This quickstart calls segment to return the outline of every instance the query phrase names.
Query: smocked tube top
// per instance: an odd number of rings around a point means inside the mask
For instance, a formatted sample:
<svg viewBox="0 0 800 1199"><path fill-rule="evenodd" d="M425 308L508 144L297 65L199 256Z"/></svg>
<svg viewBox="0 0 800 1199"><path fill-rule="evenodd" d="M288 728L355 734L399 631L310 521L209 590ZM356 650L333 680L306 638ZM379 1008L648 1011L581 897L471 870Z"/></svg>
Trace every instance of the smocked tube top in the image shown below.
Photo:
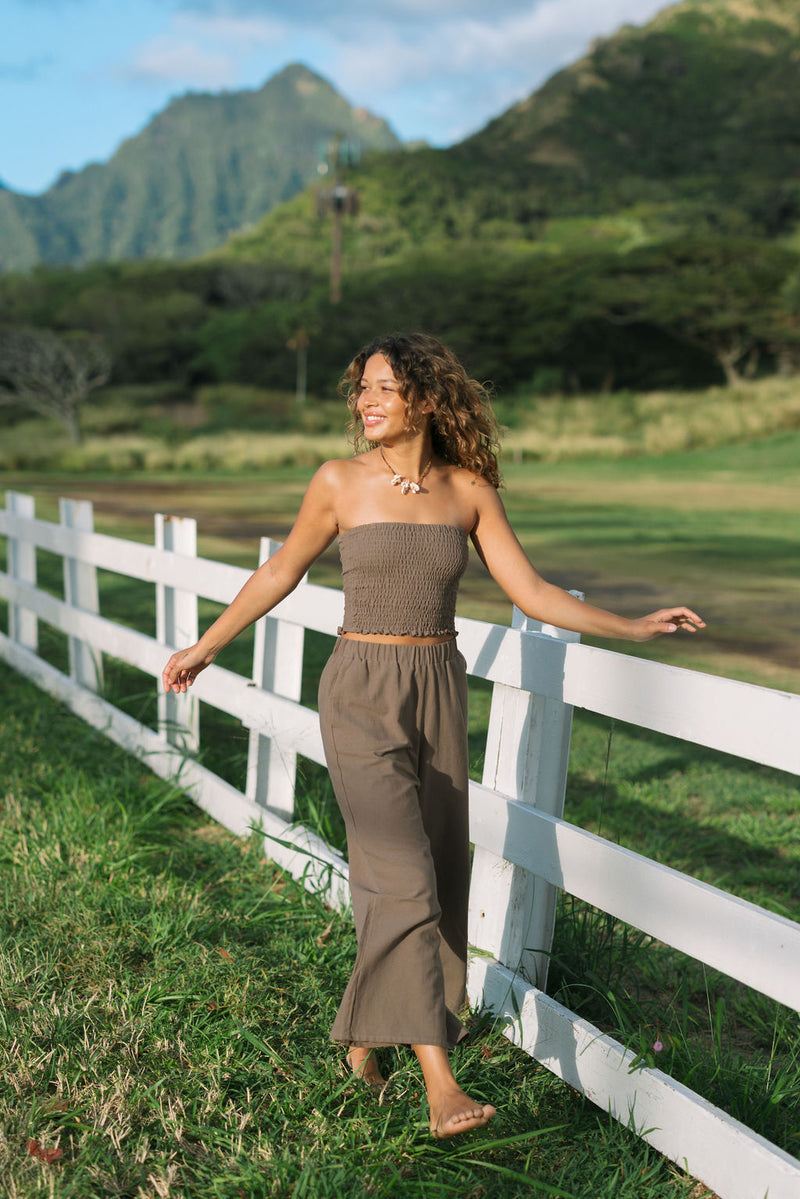
<svg viewBox="0 0 800 1199"><path fill-rule="evenodd" d="M425 636L455 636L455 606L459 582L468 562L467 532L459 526L439 524L419 524L408 522L370 522L339 533L339 546L345 602L343 622L340 631L344 633Z"/></svg>

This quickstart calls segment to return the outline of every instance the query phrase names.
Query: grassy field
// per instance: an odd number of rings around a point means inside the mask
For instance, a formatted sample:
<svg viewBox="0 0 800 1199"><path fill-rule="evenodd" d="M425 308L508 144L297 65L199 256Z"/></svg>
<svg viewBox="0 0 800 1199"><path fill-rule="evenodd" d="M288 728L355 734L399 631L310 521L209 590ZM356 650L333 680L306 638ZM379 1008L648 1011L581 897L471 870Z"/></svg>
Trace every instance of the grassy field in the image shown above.
<svg viewBox="0 0 800 1199"><path fill-rule="evenodd" d="M4 788L0 851L3 903L0 1188L10 1196L297 1196L438 1194L650 1199L708 1194L506 1043L498 1029L475 1017L475 1036L456 1058L460 1078L501 1110L491 1134L442 1145L427 1138L419 1074L407 1055L392 1056L392 1103L376 1109L340 1075L325 1036L355 948L350 927L264 862L260 844L236 842L159 782L13 675L5 680L0 746ZM524 544L545 575L631 615L674 601L698 606L710 624L702 638L667 638L647 647L612 647L797 692L800 678L797 538L799 435L789 433L760 442L647 458L508 465L506 503ZM800 1153L796 1116L800 1093L799 1016L566 897L559 912L550 983L556 996L786 1149ZM567 819L796 920L800 902L797 782L787 776L577 712L567 800ZM39 513L52 519L62 494L93 498L99 530L151 541L154 510L198 516L202 554L252 566L260 534L285 535L311 468L282 467L237 477L10 475L5 485L36 494ZM204 709L202 737L208 764L241 786L246 739L240 728ZM101 575L103 613L147 629L154 625L152 588ZM303 762L299 815L340 845L342 834L323 770ZM106 663L109 694L148 723L156 718L152 684L110 660ZM509 605L475 562L463 587L461 613L507 623ZM480 773L488 704L485 685L471 688L472 773ZM311 702L329 639L309 636L303 702ZM43 553L38 564L44 585L60 590L60 563ZM249 674L247 638L228 649L225 664ZM45 656L64 666L64 638L42 631ZM337 585L336 552L320 561L311 578Z"/></svg>
<svg viewBox="0 0 800 1199"><path fill-rule="evenodd" d="M22 680L11 676L0 731L0 765L4 781L0 852L2 886L0 1188L11 1199L39 1196L218 1199L357 1196L560 1196L564 1199L702 1199L710 1194L514 1048L484 1019L473 1017L473 1036L454 1058L461 1085L497 1104L500 1113L490 1133L444 1143L428 1137L420 1072L407 1052L388 1056L392 1092L380 1107L344 1077L325 1037L355 949L351 926L266 863L259 841L239 842L195 811L175 788L162 783ZM611 1004L621 1012L632 1043L662 1041L672 1064L693 1060L692 1082L792 1147L797 1089L796 1018L752 1002L746 1040L738 1026L742 1006L722 980L655 967L639 938L623 939L593 913L564 906L555 951L555 989L583 1009ZM629 768L620 745L613 766L615 798L623 797ZM644 754L657 778L672 750L648 744ZM579 736L579 769L593 758L591 727ZM583 779L584 801L596 809L601 782ZM698 987L709 1011L692 1030ZM684 770L699 782L704 766L687 760ZM701 1052L684 1043L694 1030ZM613 808L605 781L603 803Z"/></svg>
<svg viewBox="0 0 800 1199"><path fill-rule="evenodd" d="M95 394L82 410L83 443L74 446L56 420L20 419L0 433L0 469L80 472L165 471L180 475L219 471L246 473L297 465L312 467L347 450L342 431L346 416L342 400L310 398L301 411L287 394L227 383L175 395L173 386L110 387ZM753 441L800 429L800 399L795 378L777 376L694 392L613 393L600 395L534 395L528 390L497 398L496 407L508 458L513 461L559 462L611 460L645 455L658 456Z"/></svg>

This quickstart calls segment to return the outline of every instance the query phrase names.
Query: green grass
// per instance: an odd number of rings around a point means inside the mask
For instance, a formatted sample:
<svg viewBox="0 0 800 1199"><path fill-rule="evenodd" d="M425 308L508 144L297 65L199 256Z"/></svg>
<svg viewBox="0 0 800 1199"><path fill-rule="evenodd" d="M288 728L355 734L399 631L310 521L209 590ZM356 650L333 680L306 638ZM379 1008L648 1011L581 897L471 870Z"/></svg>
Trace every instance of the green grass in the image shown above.
<svg viewBox="0 0 800 1199"><path fill-rule="evenodd" d="M795 1115L800 1095L800 1015L568 896L562 899L549 987L565 1004L611 1032L627 1045L792 1153L800 1154L800 1140ZM800 848L795 831L798 793L797 780L780 772L581 712L575 719L566 803L567 819L597 834L796 921L800 907ZM666 1046L661 1056L652 1051L652 1042L659 1040Z"/></svg>
<svg viewBox="0 0 800 1199"><path fill-rule="evenodd" d="M0 434L0 470L64 472L75 475L105 472L169 472L173 477L212 472L243 473L296 465L312 468L328 458L351 452L344 432L348 419L343 403L332 397L310 399L300 412L288 394L222 383L187 394L165 396L164 386L112 387L96 394L84 407L82 445L73 445L59 422L27 417L7 426ZM753 440L797 432L800 427L800 400L794 378L775 376L696 391L620 392L598 395L539 395L536 382L498 397L496 406L508 461L553 463L628 459L747 444Z"/></svg>
<svg viewBox="0 0 800 1199"><path fill-rule="evenodd" d="M344 1077L326 1035L355 951L352 927L266 862L257 837L241 843L198 813L183 797L12 673L4 682L8 701L0 728L0 766L4 780L0 834L2 1036L0 1040L0 1191L17 1199L32 1197L280 1197L468 1195L651 1199L708 1193L505 1041L498 1028L475 1016L471 1041L453 1056L458 1078L477 1096L491 1097L501 1111L491 1132L439 1143L428 1137L421 1077L407 1051L390 1056L391 1100L380 1107ZM61 1151L53 1162L31 1154L32 1140L43 1152Z"/></svg>
<svg viewBox="0 0 800 1199"><path fill-rule="evenodd" d="M257 843L240 844L202 818L179 796L12 675L5 677L0 757L6 792L0 841L4 906L1 1052L7 1055L0 1092L0 1185L11 1195L288 1195L547 1194L546 1186L582 1198L702 1195L678 1173L505 1042L499 1031L478 1020L475 1039L456 1058L466 1083L498 1104L498 1128L460 1145L430 1145L416 1066L403 1053L389 1061L396 1073L393 1105L375 1110L340 1080L325 1036L355 948L350 927L267 865ZM691 602L710 622L704 635L612 648L796 691L800 682L796 524L800 435L788 433L759 442L619 461L509 464L505 500L524 545L545 575L631 616L671 602ZM794 1116L800 1096L797 1015L571 898L561 902L549 982L556 997L795 1155L800 1149ZM590 715L576 712L566 814L570 821L796 920L800 902L800 850L795 833L798 782L785 775ZM201 554L254 566L259 533L285 534L311 471L297 465L233 478L11 476L6 484L36 494L39 514L53 520L61 493L93 497L100 530L151 542L154 510L198 516ZM247 736L235 722L202 706L203 761L239 787L243 780ZM301 759L297 815L341 848L344 836L325 770ZM155 622L152 587L100 572L101 611L150 632ZM107 657L104 686L113 701L152 726L156 717L153 681ZM507 623L508 603L474 562L462 587L461 614ZM490 688L472 681L470 747L473 776L480 776ZM308 633L302 702L311 704L331 639ZM245 636L227 650L223 665L249 676L252 647ZM40 625L43 655L64 669L66 639ZM61 562L42 552L38 567L43 586L61 594ZM65 1149L62 1160L49 1166L24 1152L30 1138ZM314 567L313 581L339 585L335 550ZM218 610L202 604L202 624Z"/></svg>

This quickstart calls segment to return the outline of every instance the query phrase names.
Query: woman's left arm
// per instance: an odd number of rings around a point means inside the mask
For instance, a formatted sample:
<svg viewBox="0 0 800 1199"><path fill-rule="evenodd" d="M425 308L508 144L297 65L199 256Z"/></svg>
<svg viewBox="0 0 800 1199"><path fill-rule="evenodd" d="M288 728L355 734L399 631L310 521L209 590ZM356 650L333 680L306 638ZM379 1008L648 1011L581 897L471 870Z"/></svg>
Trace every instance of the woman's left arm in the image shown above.
<svg viewBox="0 0 800 1199"><path fill-rule="evenodd" d="M685 607L664 608L641 618L631 620L578 600L563 589L548 582L533 567L511 527L501 500L493 486L478 486L477 519L472 531L472 540L487 569L516 606L528 616L554 626L598 637L625 639L641 642L681 629L692 632L705 627L705 622L693 611Z"/></svg>

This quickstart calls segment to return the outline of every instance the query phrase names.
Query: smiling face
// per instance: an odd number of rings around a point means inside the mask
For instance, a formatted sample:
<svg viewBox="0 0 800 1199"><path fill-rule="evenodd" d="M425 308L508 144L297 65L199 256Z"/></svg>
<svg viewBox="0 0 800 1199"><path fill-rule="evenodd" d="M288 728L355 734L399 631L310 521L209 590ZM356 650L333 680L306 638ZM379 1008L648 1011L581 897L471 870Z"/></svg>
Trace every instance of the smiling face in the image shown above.
<svg viewBox="0 0 800 1199"><path fill-rule="evenodd" d="M381 354L375 354L368 359L362 372L356 409L362 420L365 438L371 442L384 441L389 442L409 432L407 424L407 404L401 393L399 384L387 359Z"/></svg>
<svg viewBox="0 0 800 1199"><path fill-rule="evenodd" d="M412 445L421 436L426 453L455 465L466 467L494 485L501 485L497 461L497 426L486 387L470 377L453 352L436 338L423 332L398 332L378 335L354 355L342 378L339 389L346 398L352 420L348 430L358 452L383 443L388 448Z"/></svg>

